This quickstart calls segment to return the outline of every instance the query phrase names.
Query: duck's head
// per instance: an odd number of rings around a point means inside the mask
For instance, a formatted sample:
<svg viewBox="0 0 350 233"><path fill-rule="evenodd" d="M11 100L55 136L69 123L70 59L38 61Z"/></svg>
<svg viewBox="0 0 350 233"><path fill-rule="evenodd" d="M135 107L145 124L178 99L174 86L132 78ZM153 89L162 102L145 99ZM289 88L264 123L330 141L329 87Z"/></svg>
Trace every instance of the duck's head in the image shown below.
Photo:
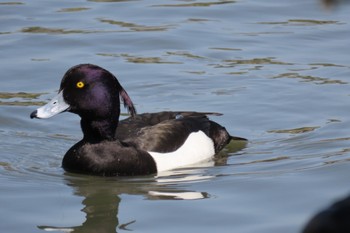
<svg viewBox="0 0 350 233"><path fill-rule="evenodd" d="M136 115L136 110L130 98L127 93L117 80L115 76L108 71L98 66L90 64L81 64L71 68L67 71L62 79L58 95L45 105L32 112L30 116L32 118L48 118L65 111L75 113L86 119L100 119L113 117L120 114L120 97L123 101L124 105L128 110L131 115Z"/></svg>

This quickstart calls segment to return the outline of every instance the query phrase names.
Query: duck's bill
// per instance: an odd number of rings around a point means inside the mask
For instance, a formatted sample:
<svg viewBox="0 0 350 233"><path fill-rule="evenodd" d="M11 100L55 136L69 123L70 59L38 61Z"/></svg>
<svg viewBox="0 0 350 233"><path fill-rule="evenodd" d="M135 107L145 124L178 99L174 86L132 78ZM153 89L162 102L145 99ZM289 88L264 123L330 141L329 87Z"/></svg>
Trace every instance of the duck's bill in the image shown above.
<svg viewBox="0 0 350 233"><path fill-rule="evenodd" d="M49 118L60 113L68 110L70 106L64 101L63 96L63 91L60 91L57 96L56 96L49 102L45 105L32 112L30 115L31 118Z"/></svg>

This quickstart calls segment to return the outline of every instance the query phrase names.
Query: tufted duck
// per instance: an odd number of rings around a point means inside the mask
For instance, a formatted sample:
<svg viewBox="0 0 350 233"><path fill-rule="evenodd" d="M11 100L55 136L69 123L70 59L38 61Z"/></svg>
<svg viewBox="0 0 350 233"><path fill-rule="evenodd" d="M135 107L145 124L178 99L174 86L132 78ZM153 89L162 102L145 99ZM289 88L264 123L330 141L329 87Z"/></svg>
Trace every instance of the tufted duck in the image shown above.
<svg viewBox="0 0 350 233"><path fill-rule="evenodd" d="M58 95L45 105L31 113L30 118L49 118L59 113L67 111L77 114L81 117L81 127L84 135L82 139L66 152L62 164L65 170L74 172L108 176L135 175L144 175L172 169L212 159L215 154L221 150L232 140L247 140L243 138L230 136L224 127L208 119L207 115L216 113L180 112L165 112L137 114L132 101L124 89L112 73L98 66L90 64L80 64L69 69L62 79ZM131 116L119 122L120 108L120 97Z"/></svg>

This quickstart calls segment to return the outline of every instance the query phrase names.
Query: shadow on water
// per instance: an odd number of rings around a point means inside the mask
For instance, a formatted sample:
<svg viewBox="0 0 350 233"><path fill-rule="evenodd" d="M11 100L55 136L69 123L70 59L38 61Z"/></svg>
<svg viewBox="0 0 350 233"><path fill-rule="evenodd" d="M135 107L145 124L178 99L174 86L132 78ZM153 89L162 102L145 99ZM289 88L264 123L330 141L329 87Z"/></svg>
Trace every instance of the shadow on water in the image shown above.
<svg viewBox="0 0 350 233"><path fill-rule="evenodd" d="M119 206L122 200L121 195L137 195L145 197L146 200L195 200L209 198L211 194L201 191L187 190L182 187L178 187L179 184L194 182L207 181L216 177L212 175L206 175L201 168L205 168L215 165L222 165L226 164L228 156L242 149L248 144L244 141L232 141L217 157L215 161L208 162L200 164L196 167L187 168L171 171L161 173L156 176L128 177L99 177L68 173L64 174L64 180L65 184L73 189L74 195L79 196L84 198L82 202L84 207L81 211L85 213L85 220L81 225L75 226L50 226L44 225L36 226L40 229L46 231L71 232L78 233L82 232L86 233L93 232L105 233L116 232L120 230L129 230L137 220L135 219L125 223L120 223L118 216L119 212Z"/></svg>

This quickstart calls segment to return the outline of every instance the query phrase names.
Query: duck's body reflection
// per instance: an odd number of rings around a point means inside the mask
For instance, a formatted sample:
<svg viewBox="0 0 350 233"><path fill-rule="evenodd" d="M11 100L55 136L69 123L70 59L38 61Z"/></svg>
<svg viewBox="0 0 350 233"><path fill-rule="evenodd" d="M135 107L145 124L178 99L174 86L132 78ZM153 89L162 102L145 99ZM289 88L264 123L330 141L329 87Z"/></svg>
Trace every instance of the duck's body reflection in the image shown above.
<svg viewBox="0 0 350 233"><path fill-rule="evenodd" d="M65 177L65 181L67 185L73 187L75 195L84 197L82 203L84 207L81 211L86 214L86 220L79 226L67 227L39 226L39 228L48 231L54 231L81 233L81 232L88 233L92 232L107 233L116 232L116 229L119 225L118 217L119 204L121 200L118 194L120 194L120 187L117 185L112 185L110 180L105 180L99 177L81 176L66 174Z"/></svg>
<svg viewBox="0 0 350 233"><path fill-rule="evenodd" d="M87 219L80 226L66 226L62 227L54 226L38 226L38 228L47 231L82 233L107 233L116 232L120 229L132 229L132 224L137 220L131 219L127 222L120 223L118 218L119 206L121 201L120 194L140 195L144 196L148 199L156 200L165 199L172 199L176 200L183 199L198 199L207 198L208 194L204 192L199 192L180 190L176 190L167 187L166 182L168 178L165 178L161 184L157 182L158 177L134 178L124 178L118 179L99 177L81 176L70 174L65 174L65 180L66 184L74 189L74 195L85 197L82 203L84 206L81 211L85 213ZM175 173L173 179L169 178L172 182L180 175ZM193 175L194 179L198 180L200 177ZM201 179L207 179L210 177L206 176Z"/></svg>
<svg viewBox="0 0 350 233"><path fill-rule="evenodd" d="M76 227L73 232L93 232L106 233L115 232L118 225L119 227L119 222L117 217L119 208L120 199L118 195L105 189L108 188L99 187L93 191L93 187L90 188L86 187L85 188L90 190L77 190L82 192L78 194L86 197L82 203L85 207L81 210L86 213L86 221L80 227Z"/></svg>

